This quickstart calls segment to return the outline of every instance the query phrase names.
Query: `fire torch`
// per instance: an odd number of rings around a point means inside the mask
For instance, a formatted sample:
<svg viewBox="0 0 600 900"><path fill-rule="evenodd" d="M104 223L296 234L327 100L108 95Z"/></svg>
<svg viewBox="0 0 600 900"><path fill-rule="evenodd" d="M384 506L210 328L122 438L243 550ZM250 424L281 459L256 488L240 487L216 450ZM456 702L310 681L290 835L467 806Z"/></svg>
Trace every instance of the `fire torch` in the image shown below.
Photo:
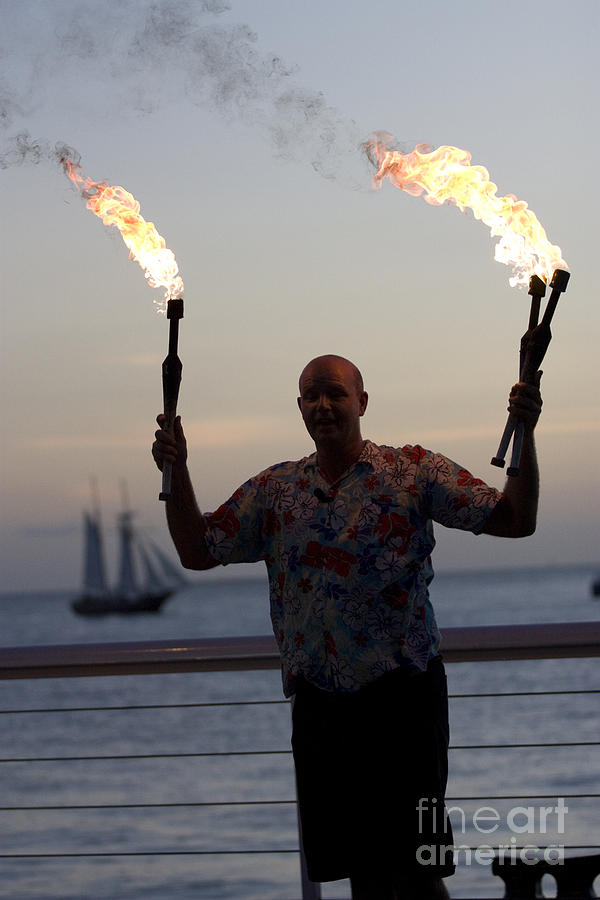
<svg viewBox="0 0 600 900"><path fill-rule="evenodd" d="M86 206L108 226L116 226L130 252L130 258L138 262L145 271L148 284L152 287L164 287L167 300L167 317L170 321L169 343L168 354L162 365L162 371L165 423L164 430L173 433L182 368L177 352L179 320L183 317L183 284L175 257L152 222L148 222L141 214L139 202L121 186L95 181L83 175L78 161L72 159L66 153L60 160L66 175L75 185L86 201ZM171 465L166 463L163 467L162 491L158 497L162 500L168 499L171 491Z"/></svg>
<svg viewBox="0 0 600 900"><path fill-rule="evenodd" d="M565 292L570 276L570 272L560 269L555 269L550 285L552 289L542 321L538 325L538 320L541 300L545 293L545 283L535 275L530 279L529 293L532 297L529 326L521 341L520 354L520 381L533 384L552 337L550 326L561 293ZM510 465L507 470L507 476L518 477L523 440L524 426L510 413L496 455L492 458L491 464L502 468L505 464L505 457L510 441L514 434L513 448Z"/></svg>

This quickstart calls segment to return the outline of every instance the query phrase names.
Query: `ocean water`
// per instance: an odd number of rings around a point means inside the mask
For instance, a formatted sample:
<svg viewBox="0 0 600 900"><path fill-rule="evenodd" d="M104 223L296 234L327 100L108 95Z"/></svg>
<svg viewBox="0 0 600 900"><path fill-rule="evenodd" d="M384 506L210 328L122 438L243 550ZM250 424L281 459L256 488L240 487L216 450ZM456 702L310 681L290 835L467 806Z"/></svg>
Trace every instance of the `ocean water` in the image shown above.
<svg viewBox="0 0 600 900"><path fill-rule="evenodd" d="M290 714L282 698L279 672L272 671L0 682L2 749L0 767L0 896L9 900L265 900L300 900L297 846L293 772L289 748ZM456 844L475 849L459 851L459 872L447 882L453 898L500 898L504 885L492 874L485 846L504 844L508 861L516 846L555 847L553 860L565 855L598 852L598 832L597 799L580 796L599 793L598 746L451 749L448 795ZM600 667L595 659L448 664L452 745L583 742L598 741L598 693L542 695L541 691L587 691L600 689ZM175 595L160 614L87 620L71 613L68 594L0 595L0 617L3 646L141 640L268 633L270 629L265 579L196 581ZM598 620L600 603L589 590L596 570L583 567L438 574L431 589L440 626ZM349 898L347 882L323 885L323 898ZM474 692L510 694L533 691L539 696L460 697ZM245 750L267 751L255 756L189 756ZM551 878L543 879L546 896L556 895ZM123 759L66 759L66 757L127 756ZM249 701L247 705L214 706L209 704ZM20 762L43 756L54 761Z"/></svg>

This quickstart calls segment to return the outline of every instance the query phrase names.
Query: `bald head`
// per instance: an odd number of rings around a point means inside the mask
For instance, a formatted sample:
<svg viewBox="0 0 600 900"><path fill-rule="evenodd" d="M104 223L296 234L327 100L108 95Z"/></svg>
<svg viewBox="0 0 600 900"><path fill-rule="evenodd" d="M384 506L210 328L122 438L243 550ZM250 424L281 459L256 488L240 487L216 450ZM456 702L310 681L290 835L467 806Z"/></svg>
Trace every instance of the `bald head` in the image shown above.
<svg viewBox="0 0 600 900"><path fill-rule="evenodd" d="M299 390L302 395L302 385L304 377L308 374L315 374L318 372L326 372L335 369L344 371L350 375L359 395L364 391L364 385L361 373L354 363L343 357L332 354L327 354L315 358L308 363L301 372L299 380Z"/></svg>
<svg viewBox="0 0 600 900"><path fill-rule="evenodd" d="M307 430L315 442L321 467L325 466L329 475L339 474L359 457L363 444L360 427L360 419L366 410L368 398L360 371L352 362L340 356L329 354L312 359L300 374L298 405Z"/></svg>

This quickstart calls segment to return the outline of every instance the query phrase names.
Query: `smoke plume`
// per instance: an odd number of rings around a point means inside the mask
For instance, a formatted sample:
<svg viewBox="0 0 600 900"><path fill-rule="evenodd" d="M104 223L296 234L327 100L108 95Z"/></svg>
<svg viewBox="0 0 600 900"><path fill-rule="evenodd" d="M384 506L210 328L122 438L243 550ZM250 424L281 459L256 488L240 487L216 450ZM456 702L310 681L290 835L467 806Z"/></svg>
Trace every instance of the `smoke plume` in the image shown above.
<svg viewBox="0 0 600 900"><path fill-rule="evenodd" d="M6 134L19 123L19 136L8 136L0 150L0 167L56 158L57 149L49 143L32 140L25 131L30 114L50 106L58 95L89 115L106 115L117 107L120 114L157 114L168 103L186 98L192 103L259 130L277 157L308 163L320 175L357 189L368 187L367 167L360 150L361 134L355 122L328 104L322 93L302 87L297 69L260 47L258 36L246 25L229 21L230 5L217 0L110 0L99 6L97 2L64 0L24 0L4 6L4 26L0 42L3 70L0 76L0 125ZM104 96L105 110L98 109L98 96ZM86 90L94 99L91 105Z"/></svg>
<svg viewBox="0 0 600 900"><path fill-rule="evenodd" d="M27 162L36 164L45 159L63 166L68 159L76 170L81 167L81 158L79 152L63 142L52 144L46 140L32 138L27 131L23 131L7 142L6 148L0 155L0 168L4 169L17 165L22 165Z"/></svg>

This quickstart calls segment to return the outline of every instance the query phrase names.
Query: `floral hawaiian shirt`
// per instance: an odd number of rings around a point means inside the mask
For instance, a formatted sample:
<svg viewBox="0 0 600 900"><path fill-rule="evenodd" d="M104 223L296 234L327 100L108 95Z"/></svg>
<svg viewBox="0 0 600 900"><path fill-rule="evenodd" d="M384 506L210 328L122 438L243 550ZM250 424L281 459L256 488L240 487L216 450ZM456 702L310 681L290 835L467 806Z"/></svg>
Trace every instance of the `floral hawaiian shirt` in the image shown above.
<svg viewBox="0 0 600 900"><path fill-rule="evenodd" d="M276 464L247 481L216 512L207 515L206 545L214 559L223 564L264 560L268 569L272 626L281 652L284 693L292 696L299 675L326 691L353 692L397 666L422 671L438 652L440 638L427 588L433 577L430 555L435 544L432 521L478 534L502 494L445 457L416 445L393 448L366 441L360 456L332 489L318 470L315 453L301 460Z"/></svg>

